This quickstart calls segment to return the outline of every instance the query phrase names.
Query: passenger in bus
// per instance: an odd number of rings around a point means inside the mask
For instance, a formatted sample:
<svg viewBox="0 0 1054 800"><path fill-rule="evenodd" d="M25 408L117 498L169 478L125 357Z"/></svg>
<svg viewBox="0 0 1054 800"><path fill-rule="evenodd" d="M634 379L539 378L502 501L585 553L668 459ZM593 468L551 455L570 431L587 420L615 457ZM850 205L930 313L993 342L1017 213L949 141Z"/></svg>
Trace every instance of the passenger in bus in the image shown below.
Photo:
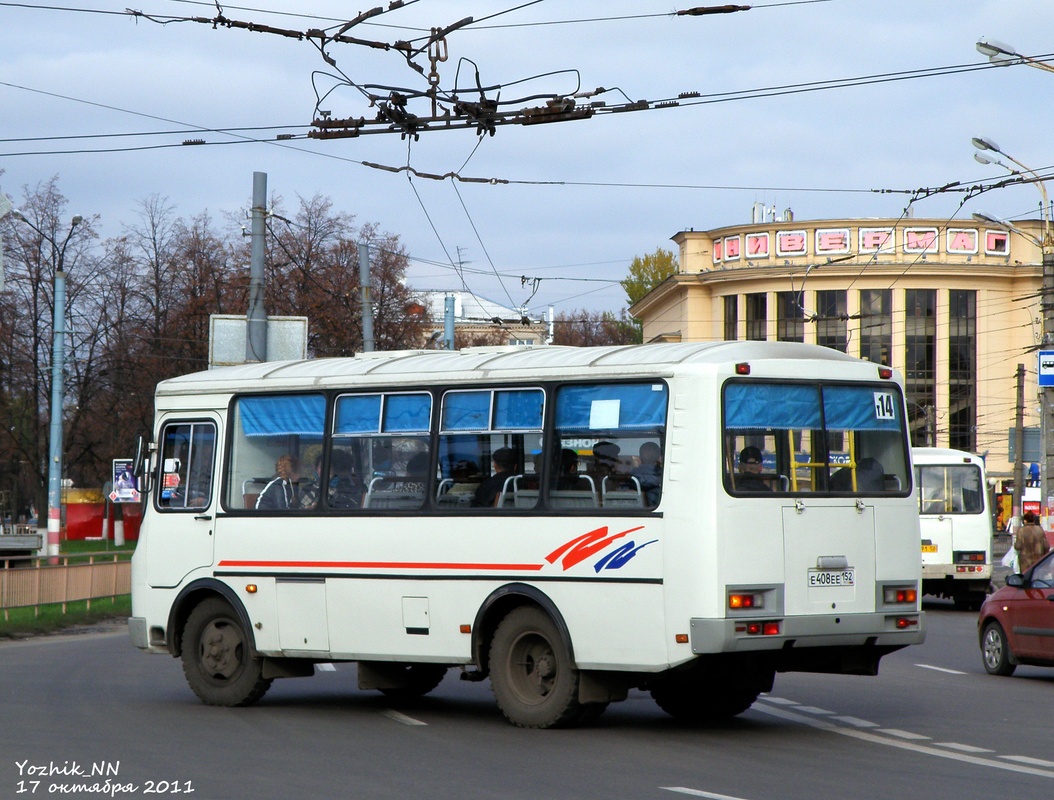
<svg viewBox="0 0 1054 800"><path fill-rule="evenodd" d="M404 491L422 496L425 496L428 475L429 455L427 451L420 451L411 456L406 465L406 479L402 481L399 488Z"/></svg>
<svg viewBox="0 0 1054 800"><path fill-rule="evenodd" d="M362 501L366 490L365 484L361 477L355 473L352 456L348 451L341 449L334 449L331 454L330 466L331 476L327 492L327 502L330 507L336 509L358 508L362 505Z"/></svg>
<svg viewBox="0 0 1054 800"><path fill-rule="evenodd" d="M772 490L768 482L761 477L762 465L762 454L759 448L753 445L744 447L739 456L739 474L735 480L735 488L742 491L752 492Z"/></svg>
<svg viewBox="0 0 1054 800"><path fill-rule="evenodd" d="M256 506L257 510L287 510L299 508L298 494L299 472L299 461L295 455L287 454L277 458L275 470L276 475L265 487L257 500Z"/></svg>
<svg viewBox="0 0 1054 800"><path fill-rule="evenodd" d="M588 490L592 488L587 479L582 476L578 469L579 461L577 452L570 448L562 448L560 452L560 460L557 473L556 486L557 490Z"/></svg>
<svg viewBox="0 0 1054 800"><path fill-rule="evenodd" d="M479 466L472 460L459 460L454 465L451 471L453 482L447 493L454 495L473 495L479 487L481 480Z"/></svg>
<svg viewBox="0 0 1054 800"><path fill-rule="evenodd" d="M869 493L885 491L884 473L884 469L880 462L871 457L863 457L855 464L856 491ZM842 491L849 492L853 491L853 479L854 469L851 465L840 469L832 475L829 486L832 491Z"/></svg>
<svg viewBox="0 0 1054 800"><path fill-rule="evenodd" d="M593 469L594 479L598 487L602 484L604 478L614 476L622 472L619 456L621 449L619 445L608 441L599 441L593 447Z"/></svg>
<svg viewBox="0 0 1054 800"><path fill-rule="evenodd" d="M299 490L299 507L306 509L314 509L318 507L321 494L321 478L323 463L323 456L321 451L315 460L314 465L312 478Z"/></svg>
<svg viewBox="0 0 1054 800"><path fill-rule="evenodd" d="M472 505L476 507L495 507L507 480L514 476L517 465L516 453L510 448L498 448L492 455L492 475L481 482L475 493Z"/></svg>
<svg viewBox="0 0 1054 800"><path fill-rule="evenodd" d="M631 470L631 475L637 479L644 494L645 504L650 507L658 504L661 492L662 476L662 451L658 443L647 441L641 445L639 450L640 464Z"/></svg>

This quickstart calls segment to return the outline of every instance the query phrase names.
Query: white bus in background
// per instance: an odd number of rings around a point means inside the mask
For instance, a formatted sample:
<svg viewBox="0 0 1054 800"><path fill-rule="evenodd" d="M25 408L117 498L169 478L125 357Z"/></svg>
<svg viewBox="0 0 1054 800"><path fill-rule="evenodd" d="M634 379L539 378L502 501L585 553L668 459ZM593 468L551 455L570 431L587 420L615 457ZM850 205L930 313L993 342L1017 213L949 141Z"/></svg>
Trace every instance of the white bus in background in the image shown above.
<svg viewBox="0 0 1054 800"><path fill-rule="evenodd" d="M956 607L977 611L989 591L992 574L992 558L993 518L983 459L970 453L952 449L917 447L912 450L918 490L922 560L922 593L953 599Z"/></svg>
<svg viewBox="0 0 1054 800"><path fill-rule="evenodd" d="M901 383L893 371L826 348L783 342L719 342L588 348L550 347L368 353L353 358L256 364L218 369L164 381L157 387L155 424L145 466L149 496L133 561L131 639L142 650L179 657L191 689L209 705L245 705L262 698L274 678L312 675L316 664L355 662L358 687L406 697L431 692L452 668L469 681L489 678L497 705L514 725L542 728L582 723L639 687L673 716L699 721L742 713L784 670L875 675L882 656L924 639L919 580L919 536ZM749 480L738 457L758 453ZM278 460L290 484L273 480Z"/></svg>

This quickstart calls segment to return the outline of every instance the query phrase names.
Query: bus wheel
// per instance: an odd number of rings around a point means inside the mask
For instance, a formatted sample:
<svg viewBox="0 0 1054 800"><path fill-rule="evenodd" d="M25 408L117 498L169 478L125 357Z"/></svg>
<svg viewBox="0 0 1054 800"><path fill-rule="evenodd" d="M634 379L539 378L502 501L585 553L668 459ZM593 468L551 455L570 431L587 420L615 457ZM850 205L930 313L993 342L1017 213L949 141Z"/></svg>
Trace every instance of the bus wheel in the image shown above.
<svg viewBox="0 0 1054 800"><path fill-rule="evenodd" d="M1009 676L1015 671L1016 665L1010 661L1010 648L1004 630L998 622L990 621L984 629L982 640L982 656L985 669L990 674L1004 676Z"/></svg>
<svg viewBox="0 0 1054 800"><path fill-rule="evenodd" d="M446 665L422 664L400 664L404 685L397 687L383 688L379 690L387 696L399 699L407 699L426 695L436 688L445 676L448 669Z"/></svg>
<svg viewBox="0 0 1054 800"><path fill-rule="evenodd" d="M662 710L681 721L697 723L714 722L734 717L750 708L762 690L760 684L723 670L710 670L698 669L676 674L657 681L650 686L650 693L657 704Z"/></svg>
<svg viewBox="0 0 1054 800"><path fill-rule="evenodd" d="M499 707L506 718L515 725L526 728L551 728L574 724L582 720L582 707L578 700L578 671L574 666L557 627L548 614L533 606L524 606L511 611L499 624L491 643L489 661L492 689Z"/></svg>
<svg viewBox="0 0 1054 800"><path fill-rule="evenodd" d="M205 704L223 706L241 706L253 704L266 693L273 680L262 677L262 660L251 655L249 640L231 606L219 598L210 598L197 605L190 615L183 631L182 662L185 676L191 689Z"/></svg>

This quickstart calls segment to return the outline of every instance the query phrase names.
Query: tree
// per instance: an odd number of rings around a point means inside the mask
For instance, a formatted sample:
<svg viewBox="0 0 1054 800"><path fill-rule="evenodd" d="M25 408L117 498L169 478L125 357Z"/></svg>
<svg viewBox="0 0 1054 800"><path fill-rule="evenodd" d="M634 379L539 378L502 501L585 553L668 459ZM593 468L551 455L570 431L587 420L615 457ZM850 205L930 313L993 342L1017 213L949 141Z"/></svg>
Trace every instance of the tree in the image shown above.
<svg viewBox="0 0 1054 800"><path fill-rule="evenodd" d="M639 327L623 308L617 316L610 311L600 312L592 312L584 310L576 310L568 314L561 312L554 320L554 345L595 346L637 344L641 342L641 332Z"/></svg>
<svg viewBox="0 0 1054 800"><path fill-rule="evenodd" d="M647 255L634 257L629 269L629 277L620 282L627 295L628 304L632 306L657 286L669 277L677 273L678 266L677 257L670 251L659 248L654 253Z"/></svg>

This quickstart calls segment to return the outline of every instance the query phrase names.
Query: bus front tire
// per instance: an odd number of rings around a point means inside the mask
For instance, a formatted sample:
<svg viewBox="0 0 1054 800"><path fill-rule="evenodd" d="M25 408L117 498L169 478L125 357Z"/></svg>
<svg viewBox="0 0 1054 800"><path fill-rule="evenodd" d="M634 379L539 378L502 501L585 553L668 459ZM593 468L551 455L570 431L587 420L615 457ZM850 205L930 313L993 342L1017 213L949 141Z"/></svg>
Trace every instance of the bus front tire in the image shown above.
<svg viewBox="0 0 1054 800"><path fill-rule="evenodd" d="M217 598L210 598L197 605L188 617L182 636L182 661L185 677L191 689L206 704L220 706L242 706L254 704L266 693L273 681L262 674L262 660L252 656L250 641L236 614L229 604Z"/></svg>
<svg viewBox="0 0 1054 800"><path fill-rule="evenodd" d="M489 661L491 685L497 704L510 723L525 728L548 728L569 726L584 721L589 715L578 701L579 676L557 627L548 614L533 605L513 609L500 623L491 642Z"/></svg>

